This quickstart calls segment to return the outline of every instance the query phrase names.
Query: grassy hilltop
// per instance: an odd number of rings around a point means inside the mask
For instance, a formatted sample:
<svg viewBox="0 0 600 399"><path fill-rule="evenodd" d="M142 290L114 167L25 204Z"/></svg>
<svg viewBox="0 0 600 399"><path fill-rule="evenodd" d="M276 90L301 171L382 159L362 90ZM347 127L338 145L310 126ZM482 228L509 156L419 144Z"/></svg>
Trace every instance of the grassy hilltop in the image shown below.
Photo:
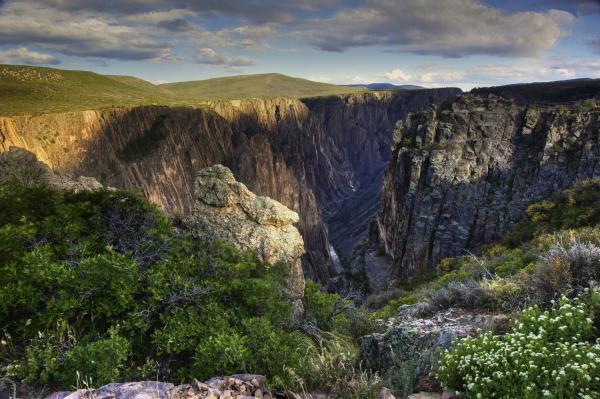
<svg viewBox="0 0 600 399"><path fill-rule="evenodd" d="M199 98L211 100L224 99L239 99L257 97L291 97L298 98L351 93L364 91L364 89L340 86L291 77L275 73L267 74L245 75L240 76L217 78L205 80L164 84L160 86L180 98Z"/></svg>
<svg viewBox="0 0 600 399"><path fill-rule="evenodd" d="M156 105L197 105L206 100L251 98L256 97L305 97L340 94L364 91L360 89L315 82L278 74L250 75L158 85L134 77L126 76L103 75L91 72L63 70L51 68L13 65L0 65L0 115L8 116L107 108L115 106Z"/></svg>

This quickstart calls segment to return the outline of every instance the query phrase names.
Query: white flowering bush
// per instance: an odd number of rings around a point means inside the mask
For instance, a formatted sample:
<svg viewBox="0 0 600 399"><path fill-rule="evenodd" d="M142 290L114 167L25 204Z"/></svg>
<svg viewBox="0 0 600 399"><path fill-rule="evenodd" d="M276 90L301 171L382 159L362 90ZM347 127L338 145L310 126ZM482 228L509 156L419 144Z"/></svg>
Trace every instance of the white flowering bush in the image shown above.
<svg viewBox="0 0 600 399"><path fill-rule="evenodd" d="M510 333L503 336L496 336L490 333L482 333L473 338L466 338L455 343L451 349L443 354L437 376L443 387L463 392L467 398L515 398L532 399L545 398L568 399L576 398L589 399L600 398L600 348L594 323L600 304L600 289L587 289L571 303L565 296L550 310L545 311L535 306L524 310Z"/></svg>

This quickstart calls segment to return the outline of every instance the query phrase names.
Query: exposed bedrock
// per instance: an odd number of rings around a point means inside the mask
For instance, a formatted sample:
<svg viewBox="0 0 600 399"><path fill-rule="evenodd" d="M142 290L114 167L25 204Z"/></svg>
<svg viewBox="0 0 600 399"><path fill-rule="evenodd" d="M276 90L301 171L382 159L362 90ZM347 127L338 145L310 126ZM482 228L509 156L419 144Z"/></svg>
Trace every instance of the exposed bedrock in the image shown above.
<svg viewBox="0 0 600 399"><path fill-rule="evenodd" d="M301 100L282 98L211 102L200 108L173 108L157 106L0 118L0 153L15 145L29 150L55 171L74 176L91 176L108 186L127 189L139 189L152 201L172 215L183 217L193 209L194 178L200 169L219 163L230 167L237 179L256 194L271 197L300 214L298 226L304 240L306 252L302 264L307 277L324 281L335 274L330 253L331 245L346 255L363 234L376 212L380 197L381 179L390 155L390 144L394 123L408 113L454 97L460 92L457 88L389 93L381 92Z"/></svg>
<svg viewBox="0 0 600 399"><path fill-rule="evenodd" d="M381 208L371 235L373 241L392 258L394 275L404 279L429 271L444 257L461 255L478 246L501 238L515 222L523 219L528 205L544 199L582 179L600 177L600 105L589 101L567 106L518 106L513 101L489 95L465 94L453 102L410 116L405 124L400 123L394 135L392 155L384 180Z"/></svg>

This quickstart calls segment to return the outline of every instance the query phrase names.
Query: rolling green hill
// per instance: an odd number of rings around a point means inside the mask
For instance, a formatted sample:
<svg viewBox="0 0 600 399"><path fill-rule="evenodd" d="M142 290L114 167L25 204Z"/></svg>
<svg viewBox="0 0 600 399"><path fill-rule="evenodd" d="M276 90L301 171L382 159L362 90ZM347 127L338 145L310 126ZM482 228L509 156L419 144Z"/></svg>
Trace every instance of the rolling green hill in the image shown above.
<svg viewBox="0 0 600 399"><path fill-rule="evenodd" d="M179 98L198 98L210 100L221 99L238 99L258 97L310 97L358 92L364 91L364 89L340 86L291 77L280 74L272 73L268 74L245 75L204 80L164 84L159 86L168 90Z"/></svg>
<svg viewBox="0 0 600 399"><path fill-rule="evenodd" d="M134 78L105 76L91 72L81 71L72 71L49 68L9 65L0 65L0 115L37 114L55 112L74 111L88 109L98 109L120 105L134 105L160 103L175 101L171 96L155 85Z"/></svg>
<svg viewBox="0 0 600 399"><path fill-rule="evenodd" d="M251 75L158 85L134 77L126 76L103 75L86 71L75 71L50 68L15 65L0 65L0 115L4 116L37 114L107 108L117 106L156 105L183 105L198 106L205 100L228 99L238 99L256 97L306 97L347 93L362 91L358 89L321 83L275 74Z"/></svg>

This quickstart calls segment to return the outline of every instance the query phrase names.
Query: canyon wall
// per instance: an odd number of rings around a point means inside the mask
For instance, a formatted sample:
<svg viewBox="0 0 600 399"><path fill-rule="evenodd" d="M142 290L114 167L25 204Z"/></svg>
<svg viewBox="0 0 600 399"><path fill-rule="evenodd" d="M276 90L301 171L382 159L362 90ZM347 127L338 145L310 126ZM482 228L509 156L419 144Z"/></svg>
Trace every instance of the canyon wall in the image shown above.
<svg viewBox="0 0 600 399"><path fill-rule="evenodd" d="M95 177L105 185L127 189L137 189L173 216L186 216L193 207L193 183L197 172L205 167L220 163L230 167L238 179L254 192L276 199L300 214L299 229L303 236L307 252L302 261L307 277L324 281L335 274L330 252L332 244L347 251L361 238L377 209L381 179L390 155L390 144L394 123L407 114L455 97L459 92L456 88L408 92L367 93L302 100L282 98L211 102L200 108L173 108L157 106L0 118L0 153L13 146L26 148L53 169L62 173ZM332 233L330 238L326 224L329 219Z"/></svg>
<svg viewBox="0 0 600 399"><path fill-rule="evenodd" d="M391 160L384 179L381 207L370 239L393 260L392 272L403 280L430 271L444 257L462 255L482 244L500 239L514 223L522 219L529 204L546 198L580 180L600 177L600 103L592 101L552 106L518 106L514 101L490 95L465 94L455 101L409 116L405 124L399 123L394 135Z"/></svg>

